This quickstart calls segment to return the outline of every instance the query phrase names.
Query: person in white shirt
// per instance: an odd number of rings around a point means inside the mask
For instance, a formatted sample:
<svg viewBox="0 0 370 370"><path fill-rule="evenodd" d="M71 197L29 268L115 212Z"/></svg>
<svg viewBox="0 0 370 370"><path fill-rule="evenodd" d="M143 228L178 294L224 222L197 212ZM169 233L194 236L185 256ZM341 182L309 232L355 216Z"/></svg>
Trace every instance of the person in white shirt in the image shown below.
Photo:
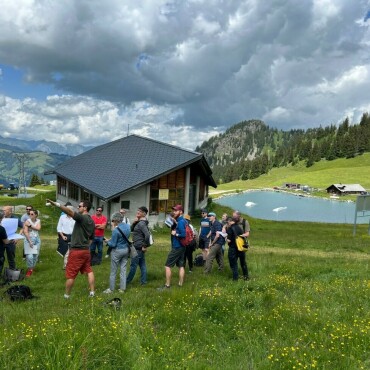
<svg viewBox="0 0 370 370"><path fill-rule="evenodd" d="M119 212L123 217L123 221L122 222L127 224L130 225L130 221L128 217L126 215L126 209L122 208L121 208Z"/></svg>
<svg viewBox="0 0 370 370"><path fill-rule="evenodd" d="M68 260L69 250L69 246L71 239L71 235L75 224L75 220L70 216L64 213L60 217L57 225L58 239L58 247L57 251L64 257L64 262L63 269L65 269ZM73 210L71 203L67 202L65 206Z"/></svg>

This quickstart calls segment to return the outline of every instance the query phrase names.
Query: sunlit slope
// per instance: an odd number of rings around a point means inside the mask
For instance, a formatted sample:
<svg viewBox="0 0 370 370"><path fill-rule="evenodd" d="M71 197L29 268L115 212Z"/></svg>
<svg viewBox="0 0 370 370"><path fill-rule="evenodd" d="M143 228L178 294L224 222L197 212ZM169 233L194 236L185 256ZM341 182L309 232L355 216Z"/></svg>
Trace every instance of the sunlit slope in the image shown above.
<svg viewBox="0 0 370 370"><path fill-rule="evenodd" d="M235 181L225 184L219 184L216 191L225 190L233 190L238 189L243 190L257 188L280 186L286 183L297 183L321 189L324 189L334 183L353 184L361 184L365 189L370 190L370 153L366 153L361 156L350 159L339 159L332 161L323 160L313 165L312 167L306 168L303 162L293 167L292 166L272 169L269 173L261 176L256 179L243 181Z"/></svg>

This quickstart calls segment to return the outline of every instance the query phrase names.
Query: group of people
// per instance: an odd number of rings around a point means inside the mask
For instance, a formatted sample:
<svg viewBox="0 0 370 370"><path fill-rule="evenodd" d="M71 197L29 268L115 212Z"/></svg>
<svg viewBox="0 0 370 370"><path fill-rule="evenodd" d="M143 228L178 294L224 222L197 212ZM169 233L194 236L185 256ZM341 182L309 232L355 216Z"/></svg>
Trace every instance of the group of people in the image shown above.
<svg viewBox="0 0 370 370"><path fill-rule="evenodd" d="M76 212L70 204L63 205L48 199L47 202L61 209L62 213L59 220L57 228L60 243L65 247L57 247L61 250L67 251L64 263L66 282L64 298L69 299L76 278L79 273L87 275L91 297L95 297L95 278L91 263L92 257L97 256L98 265L102 261L103 241L108 245L108 255L111 259L111 265L109 281L109 287L103 292L109 294L115 291L117 270L120 269L119 292L125 292L126 284L132 281L139 265L141 272L141 285L147 284L147 277L145 257L145 253L150 244L150 234L147 217L148 209L144 206L138 208L135 218L131 224L123 209L113 214L111 218L111 224L112 234L110 239L104 239L104 233L107 223L107 218L102 214L103 208L97 207L95 215L90 216L91 203L86 200L80 202ZM126 276L126 270L131 244L128 239L132 233L132 243L137 252L136 256L132 259L128 276Z"/></svg>
<svg viewBox="0 0 370 370"><path fill-rule="evenodd" d="M68 201L64 206L51 200L46 201L59 208L62 212L58 222L57 229L59 241L58 249L64 256L63 266L65 270L66 282L64 298L69 299L76 278L79 273L87 275L91 297L95 296L95 276L90 262L95 255L100 264L103 256L103 242L107 244L108 250L107 255L111 260L109 287L103 292L108 294L115 292L116 276L119 269L119 292L125 292L127 284L131 283L139 266L141 272L140 283L144 286L147 282L147 271L145 257L145 253L150 244L151 236L147 219L148 209L144 206L138 208L135 218L131 224L124 208L112 215L111 220L112 235L110 239L104 239L104 233L108 220L103 214L103 207L97 207L95 215L90 215L91 203L86 200L80 202L76 211ZM186 262L188 262L190 274L193 267L193 253L197 245L201 249L204 263L204 273L210 274L215 258L221 271L224 267L224 258L225 244L228 243L228 257L234 280L239 280L238 259L240 263L244 280L249 278L245 252L238 251L235 240L239 236L248 237L250 232L249 222L242 218L239 211L234 211L232 217L222 216L221 222L217 220L216 214L203 209L200 224L199 237L191 222L190 215L184 215L183 205L178 204L172 208L171 221L168 225L171 230L171 248L165 263L165 285L158 290L165 290L171 287L172 269L175 265L179 268L179 287L184 284ZM37 263L41 245L39 233L41 226L37 211L31 206L26 206L26 212L18 222L24 236L24 253L28 269L26 275L31 276ZM10 269L15 269L15 247L17 240L9 240L4 228L0 225L0 274L3 268L6 252ZM11 206L5 206L0 213L0 221L4 218L15 218ZM129 273L126 274L127 266L131 245L128 238L132 238L132 245L137 252L135 257L131 259ZM193 237L191 243L185 246L184 241L187 235L187 227L190 227Z"/></svg>
<svg viewBox="0 0 370 370"><path fill-rule="evenodd" d="M13 219L15 224L15 229L20 228L21 230L19 235L23 234L24 242L24 248L23 252L27 267L26 277L30 277L33 273L35 267L38 261L41 245L41 240L38 232L41 230L41 220L38 218L39 214L30 204L26 208L26 213L22 215L21 219L18 219L13 213L13 206L4 206L0 212L0 224L5 219ZM0 225L0 274L2 273L5 260L5 253L7 257L9 268L15 271L16 267L15 257L16 249L16 245L19 239L11 235L9 237L14 237L14 239L8 239L8 236L5 227Z"/></svg>
<svg viewBox="0 0 370 370"><path fill-rule="evenodd" d="M199 248L201 249L204 263L204 274L210 274L215 258L219 266L219 270L223 271L224 265L224 254L226 241L229 244L228 257L233 276L233 280L239 280L238 263L239 259L242 271L244 280L249 280L249 275L246 260L246 251L239 251L236 244L236 238L240 236L244 238L248 238L250 233L250 227L248 221L244 219L239 211L235 210L230 218L226 213L222 217L222 222L218 221L215 213L202 209L202 217L200 223L200 229L198 243ZM195 230L193 226L190 222L191 219L189 215L184 215L184 210L181 204L173 207L172 221L167 224L171 229L171 250L168 255L165 265L165 275L166 277L164 286L157 289L162 291L171 288L171 269L176 265L179 269L179 280L178 285L182 286L184 281L186 262L189 261L189 273L192 273L193 261L192 254L195 249L194 243L184 246L182 242L186 235L186 224L188 224L194 234L194 239L196 239Z"/></svg>

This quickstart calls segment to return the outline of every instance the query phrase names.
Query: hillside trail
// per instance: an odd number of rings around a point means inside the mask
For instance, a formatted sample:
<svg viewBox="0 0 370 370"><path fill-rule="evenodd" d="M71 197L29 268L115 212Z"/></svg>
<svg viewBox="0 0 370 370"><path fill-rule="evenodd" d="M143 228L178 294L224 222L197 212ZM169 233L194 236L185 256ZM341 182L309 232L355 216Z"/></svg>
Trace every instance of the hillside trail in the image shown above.
<svg viewBox="0 0 370 370"><path fill-rule="evenodd" d="M348 251L334 252L328 252L317 250L306 250L308 249L303 250L284 248L260 247L255 247L257 248L252 248L251 252L254 254L274 254L290 256L300 256L322 258L343 258L355 260L370 260L370 254L358 252L353 251L353 252Z"/></svg>

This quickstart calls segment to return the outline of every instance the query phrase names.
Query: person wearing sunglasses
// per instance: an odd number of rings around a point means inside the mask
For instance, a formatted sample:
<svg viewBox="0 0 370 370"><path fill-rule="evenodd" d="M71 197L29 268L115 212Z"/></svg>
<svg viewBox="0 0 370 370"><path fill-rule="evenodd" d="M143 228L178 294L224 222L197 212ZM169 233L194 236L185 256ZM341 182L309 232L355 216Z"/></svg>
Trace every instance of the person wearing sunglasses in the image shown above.
<svg viewBox="0 0 370 370"><path fill-rule="evenodd" d="M21 217L21 222L23 223L30 218L30 213L33 209L33 206L29 205L27 205L26 208L26 213L24 213Z"/></svg>
<svg viewBox="0 0 370 370"><path fill-rule="evenodd" d="M102 260L103 246L104 233L107 223L107 218L103 214L103 209L100 205L96 210L95 214L91 216L95 224L95 236L93 241L90 246L90 251L93 264L101 264Z"/></svg>
<svg viewBox="0 0 370 370"><path fill-rule="evenodd" d="M95 277L91 265L90 245L94 237L95 224L90 215L89 212L91 208L91 202L86 200L80 201L78 207L78 212L75 212L74 210L60 204L60 203L47 199L47 203L58 207L65 213L71 216L76 221L72 232L70 252L65 272L66 282L64 298L69 299L76 278L79 272L87 275L90 290L89 297L95 297Z"/></svg>
<svg viewBox="0 0 370 370"><path fill-rule="evenodd" d="M36 265L40 251L41 243L39 232L41 229L41 221L37 218L38 214L38 210L31 210L29 214L30 217L25 222L23 226L23 233L25 237L24 242L24 252L26 256L27 269L26 277L30 277L33 273L33 271Z"/></svg>

